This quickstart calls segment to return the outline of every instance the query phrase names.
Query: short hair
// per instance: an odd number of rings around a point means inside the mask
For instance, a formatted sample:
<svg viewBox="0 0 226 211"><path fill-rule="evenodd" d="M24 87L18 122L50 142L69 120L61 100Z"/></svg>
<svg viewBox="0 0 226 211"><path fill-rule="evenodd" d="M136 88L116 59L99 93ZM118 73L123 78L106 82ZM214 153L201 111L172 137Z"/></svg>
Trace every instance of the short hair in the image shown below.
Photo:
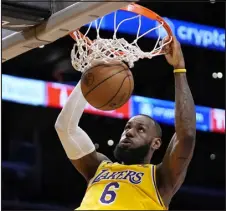
<svg viewBox="0 0 226 211"><path fill-rule="evenodd" d="M155 126L157 135L158 137L156 138L161 138L162 136L162 131L161 127L158 122L151 117L145 114L140 114L137 116L143 116L148 118L153 121Z"/></svg>

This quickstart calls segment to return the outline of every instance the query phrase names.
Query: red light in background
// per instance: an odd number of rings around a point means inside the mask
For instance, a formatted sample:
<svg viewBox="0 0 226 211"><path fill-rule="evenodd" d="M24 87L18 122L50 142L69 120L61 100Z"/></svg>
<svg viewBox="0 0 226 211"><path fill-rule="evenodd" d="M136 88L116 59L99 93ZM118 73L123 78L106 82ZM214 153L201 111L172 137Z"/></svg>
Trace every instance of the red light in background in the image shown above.
<svg viewBox="0 0 226 211"><path fill-rule="evenodd" d="M225 131L225 110L219 109L211 109L211 131L216 132L224 133Z"/></svg>
<svg viewBox="0 0 226 211"><path fill-rule="evenodd" d="M64 104L65 104L67 99L73 90L74 87L55 83L47 83L47 104L46 106L54 107L58 108L62 108ZM129 100L128 102L118 109L110 111L105 111L99 110L88 104L87 105L85 109L85 113L95 114L99 115L112 117L119 118L129 118L129 104L130 106Z"/></svg>

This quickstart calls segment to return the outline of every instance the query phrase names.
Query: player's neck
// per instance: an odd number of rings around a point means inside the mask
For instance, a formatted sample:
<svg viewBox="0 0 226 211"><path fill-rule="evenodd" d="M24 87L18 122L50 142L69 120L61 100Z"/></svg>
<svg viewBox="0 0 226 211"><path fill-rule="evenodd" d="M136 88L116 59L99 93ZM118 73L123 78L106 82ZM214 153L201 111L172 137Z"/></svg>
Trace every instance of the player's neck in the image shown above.
<svg viewBox="0 0 226 211"><path fill-rule="evenodd" d="M150 160L152 159L148 158L145 158L142 164L150 164Z"/></svg>
<svg viewBox="0 0 226 211"><path fill-rule="evenodd" d="M149 158L145 158L143 161L135 163L129 163L121 162L122 165L137 165L150 164L150 159Z"/></svg>

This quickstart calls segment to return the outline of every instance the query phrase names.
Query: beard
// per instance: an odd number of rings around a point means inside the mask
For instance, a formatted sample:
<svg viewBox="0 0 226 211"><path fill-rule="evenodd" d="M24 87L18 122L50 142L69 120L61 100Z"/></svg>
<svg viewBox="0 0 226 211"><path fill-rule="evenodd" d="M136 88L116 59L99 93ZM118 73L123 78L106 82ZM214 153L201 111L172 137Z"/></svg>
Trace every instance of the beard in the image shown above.
<svg viewBox="0 0 226 211"><path fill-rule="evenodd" d="M125 148L118 145L120 144L117 144L114 151L114 157L120 162L122 162L127 165L137 164L141 164L144 162L144 158L146 157L148 153L150 148L149 144L145 145L135 148Z"/></svg>

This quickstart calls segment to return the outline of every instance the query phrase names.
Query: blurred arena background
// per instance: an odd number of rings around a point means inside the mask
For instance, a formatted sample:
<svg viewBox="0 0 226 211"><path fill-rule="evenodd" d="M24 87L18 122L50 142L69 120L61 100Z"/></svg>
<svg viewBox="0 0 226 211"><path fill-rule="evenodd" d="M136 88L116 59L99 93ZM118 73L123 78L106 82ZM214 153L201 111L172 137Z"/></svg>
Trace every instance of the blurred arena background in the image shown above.
<svg viewBox="0 0 226 211"><path fill-rule="evenodd" d="M73 88L80 78L81 74L73 70L70 59L70 53L74 42L70 36L66 36L50 44L44 45L4 62L2 66L2 203L2 210L12 209L17 210L44 210L73 209L79 206L86 189L85 181L72 166L65 153L54 129L54 124L62 106ZM194 157L189 168L188 175L184 184L173 199L171 204L170 209L190 210L194 209L205 210L225 209L225 106L224 102L225 38L225 3L221 2L214 3L206 2L159 2L138 2L142 5L148 7L162 16L167 17L175 34L182 45L188 71L188 79L197 108L197 142ZM139 113L146 113L158 120L163 130L163 147L154 157L154 164L160 161L174 131L173 120L174 84L172 69L166 62L164 57L160 56L152 59L139 61L132 70L135 81L135 89L132 98L122 108L112 112L101 112L87 106L80 123L81 127L87 132L100 151L113 159L112 151L119 138L125 124L129 117ZM51 14L72 4L62 1L54 5L44 2L34 5L27 3L14 5L3 0L2 9L3 16L2 23L2 38L6 37L12 29L16 30L11 23L26 14L39 16L39 20L30 18L26 23L23 29L30 25L35 25L48 18ZM145 49L149 44L153 44L156 38L145 38L139 45ZM123 34L126 38L130 39L131 35ZM103 29L103 34L110 33ZM17 23L20 27L23 21Z"/></svg>

